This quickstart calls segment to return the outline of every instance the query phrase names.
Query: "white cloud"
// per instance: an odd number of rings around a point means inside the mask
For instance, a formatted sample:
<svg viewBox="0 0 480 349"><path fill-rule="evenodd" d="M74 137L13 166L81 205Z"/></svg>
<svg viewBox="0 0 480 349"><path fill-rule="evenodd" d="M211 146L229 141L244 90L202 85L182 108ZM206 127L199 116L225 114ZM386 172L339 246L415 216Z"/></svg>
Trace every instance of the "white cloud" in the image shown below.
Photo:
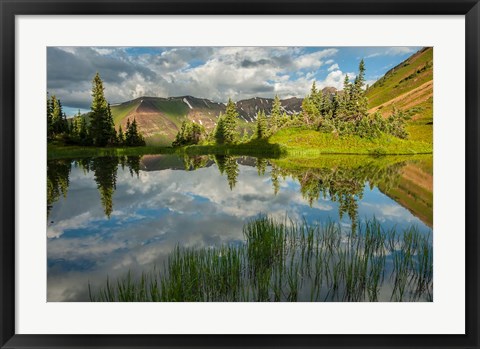
<svg viewBox="0 0 480 349"><path fill-rule="evenodd" d="M339 65L335 63L336 64L331 65L328 69L329 73L331 71L337 70L339 69Z"/></svg>
<svg viewBox="0 0 480 349"><path fill-rule="evenodd" d="M319 51L312 53L303 55L299 57L295 60L295 65L297 69L312 68L318 68L325 63L320 59L334 55L339 51L336 49L324 49L326 50Z"/></svg>
<svg viewBox="0 0 480 349"><path fill-rule="evenodd" d="M69 107L88 108L90 103L91 78L98 70L104 81L106 98L112 103L118 103L144 95L164 97L190 95L212 99L219 102L224 102L230 97L236 100L254 97L273 97L276 93L282 98L293 96L299 97L308 93L312 78L318 68L325 64L324 59L336 55L338 49L324 49L314 52L305 52L304 48L283 47L187 47L163 49L163 51L138 54L130 54L126 48L83 47L79 48L64 47L48 49L48 88L51 93L60 96L64 105ZM301 78L303 74L308 74L307 78Z"/></svg>
<svg viewBox="0 0 480 349"><path fill-rule="evenodd" d="M343 89L343 83L346 75L348 75L350 79L355 78L356 74L352 72L349 72L345 73L340 70L334 70L329 73L324 81L317 83L318 86L322 88L327 87L334 87L339 90Z"/></svg>
<svg viewBox="0 0 480 349"><path fill-rule="evenodd" d="M380 56L393 56L407 54L412 53L416 50L412 47L391 47L382 51L376 52L369 55L365 56L366 60L368 58L372 58Z"/></svg>

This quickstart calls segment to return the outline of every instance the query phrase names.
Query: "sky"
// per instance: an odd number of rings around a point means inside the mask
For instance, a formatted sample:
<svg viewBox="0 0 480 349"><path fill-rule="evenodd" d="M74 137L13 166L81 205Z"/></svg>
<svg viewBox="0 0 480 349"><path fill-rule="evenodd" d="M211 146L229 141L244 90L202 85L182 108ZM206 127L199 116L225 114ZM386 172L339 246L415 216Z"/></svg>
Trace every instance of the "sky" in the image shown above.
<svg viewBox="0 0 480 349"><path fill-rule="evenodd" d="M47 91L61 100L65 113L70 116L77 113L79 109L83 112L90 110L92 79L97 71L104 82L106 99L112 104L121 103L141 96L172 97L188 95L200 98L205 98L218 102L225 102L231 97L234 101L254 97L272 98L277 94L280 98L297 97L304 97L309 91L314 80L320 88L331 86L341 90L345 74L352 78L356 75L361 58L365 60L367 84L371 84L381 77L390 69L420 49L422 47L47 47Z"/></svg>

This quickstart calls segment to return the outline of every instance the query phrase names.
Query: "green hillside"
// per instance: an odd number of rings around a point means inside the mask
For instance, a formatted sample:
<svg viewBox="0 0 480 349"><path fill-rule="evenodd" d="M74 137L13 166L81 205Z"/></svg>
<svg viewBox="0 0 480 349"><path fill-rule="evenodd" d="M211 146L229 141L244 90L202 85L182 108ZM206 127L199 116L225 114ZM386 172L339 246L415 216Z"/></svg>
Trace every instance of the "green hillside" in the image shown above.
<svg viewBox="0 0 480 349"><path fill-rule="evenodd" d="M402 110L410 114L411 120L407 129L410 134L410 140L421 141L432 143L433 137L433 48L424 48L410 57L406 60L389 71L380 79L367 90L367 96L369 100L369 108L372 113L378 111L385 116L390 115L394 107Z"/></svg>
<svg viewBox="0 0 480 349"><path fill-rule="evenodd" d="M367 94L371 108L378 106L417 88L427 82L433 80L433 48L424 48L410 57L406 60L389 71L381 78L377 81L368 89Z"/></svg>
<svg viewBox="0 0 480 349"><path fill-rule="evenodd" d="M139 106L139 100L133 100L135 101L130 101L126 103L123 103L119 105L111 106L112 113L115 125L117 125L128 115Z"/></svg>

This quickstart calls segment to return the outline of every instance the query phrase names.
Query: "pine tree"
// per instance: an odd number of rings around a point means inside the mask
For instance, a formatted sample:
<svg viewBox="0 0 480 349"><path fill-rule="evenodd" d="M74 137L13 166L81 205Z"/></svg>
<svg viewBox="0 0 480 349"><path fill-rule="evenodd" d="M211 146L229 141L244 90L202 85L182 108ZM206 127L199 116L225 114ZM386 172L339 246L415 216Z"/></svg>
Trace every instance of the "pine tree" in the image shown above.
<svg viewBox="0 0 480 349"><path fill-rule="evenodd" d="M229 98L226 108L224 119L224 143L233 143L237 140L238 136L237 128L238 120L239 115L236 109L235 103Z"/></svg>
<svg viewBox="0 0 480 349"><path fill-rule="evenodd" d="M92 96L93 98L91 106L91 117L89 134L95 146L104 146L112 144L116 138L114 125L110 107L104 95L104 91L103 82L97 72L92 82Z"/></svg>
<svg viewBox="0 0 480 349"><path fill-rule="evenodd" d="M257 113L256 133L258 139L262 139L267 137L267 121L266 116L263 110Z"/></svg>
<svg viewBox="0 0 480 349"><path fill-rule="evenodd" d="M63 112L62 107L60 102L56 97L55 95L52 95L51 100L51 111L52 109L51 115L52 133L53 135L57 135L61 133L63 128L62 123L63 125Z"/></svg>
<svg viewBox="0 0 480 349"><path fill-rule="evenodd" d="M348 75L345 75L342 94L341 98L340 103L339 113L342 118L346 118L348 115L351 108L351 104L350 100L351 94L350 89L351 91L351 86Z"/></svg>
<svg viewBox="0 0 480 349"><path fill-rule="evenodd" d="M218 117L218 121L213 133L214 138L216 142L216 143L221 144L225 143L225 126L224 117L221 112Z"/></svg>
<svg viewBox="0 0 480 349"><path fill-rule="evenodd" d="M79 136L81 144L86 145L92 144L91 143L91 141L89 137L87 124L85 116L81 117L81 118L79 130Z"/></svg>
<svg viewBox="0 0 480 349"><path fill-rule="evenodd" d="M120 145L124 145L125 143L125 136L123 132L122 126L120 124L119 127L117 137L117 144Z"/></svg>
<svg viewBox="0 0 480 349"><path fill-rule="evenodd" d="M129 118L127 121L127 128L125 134L125 144L128 146L140 146L145 145L145 141L143 138L143 136L138 133L137 123L135 117L133 121L131 124Z"/></svg>
<svg viewBox="0 0 480 349"><path fill-rule="evenodd" d="M365 66L363 58L359 64L359 72L355 80L355 86L354 86L356 102L355 104L356 110L355 108L355 113L357 116L357 120L367 116L368 112L368 101L365 95L365 88L364 90L365 82Z"/></svg>
<svg viewBox="0 0 480 349"><path fill-rule="evenodd" d="M176 136L175 141L171 144L174 146L180 146L184 145L197 144L201 141L204 136L205 132L205 128L201 125L197 124L194 122L187 121L183 121L180 129Z"/></svg>
<svg viewBox="0 0 480 349"><path fill-rule="evenodd" d="M272 134L276 132L280 127L281 109L281 103L279 98L277 94L275 96L272 107L271 116L271 122L270 133Z"/></svg>
<svg viewBox="0 0 480 349"><path fill-rule="evenodd" d="M319 117L319 112L317 108L311 98L311 96L306 96L302 102L302 107L304 122L307 125L311 125L317 122L317 121Z"/></svg>
<svg viewBox="0 0 480 349"><path fill-rule="evenodd" d="M315 106L318 112L321 113L323 108L323 93L321 90L317 90L315 81L313 81L311 89L310 97L311 101Z"/></svg>
<svg viewBox="0 0 480 349"><path fill-rule="evenodd" d="M331 109L330 107L332 118L336 118L339 112L340 106L339 97L337 92L334 93L331 104Z"/></svg>

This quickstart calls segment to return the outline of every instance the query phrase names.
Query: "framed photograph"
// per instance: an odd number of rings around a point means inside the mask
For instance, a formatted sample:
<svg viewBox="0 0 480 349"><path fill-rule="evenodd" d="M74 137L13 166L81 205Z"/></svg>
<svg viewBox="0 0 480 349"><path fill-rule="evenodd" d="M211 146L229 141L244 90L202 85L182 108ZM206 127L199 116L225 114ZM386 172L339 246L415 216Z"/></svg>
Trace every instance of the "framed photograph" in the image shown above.
<svg viewBox="0 0 480 349"><path fill-rule="evenodd" d="M1 225L1 313L0 344L1 348L34 347L349 347L478 348L478 209L479 1L310 1L306 2L164 1L1 1Z"/></svg>

